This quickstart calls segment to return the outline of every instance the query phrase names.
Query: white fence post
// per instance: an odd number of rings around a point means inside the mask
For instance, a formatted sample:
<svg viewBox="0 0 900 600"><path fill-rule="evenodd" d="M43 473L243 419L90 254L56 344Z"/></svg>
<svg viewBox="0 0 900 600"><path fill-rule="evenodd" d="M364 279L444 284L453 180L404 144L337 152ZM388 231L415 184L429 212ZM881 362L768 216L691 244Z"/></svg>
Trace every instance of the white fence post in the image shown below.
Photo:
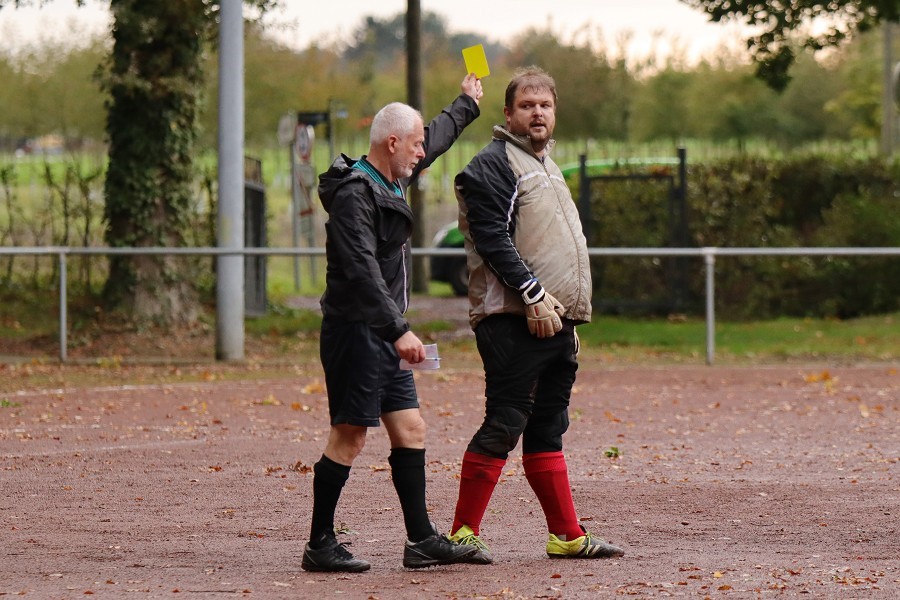
<svg viewBox="0 0 900 600"><path fill-rule="evenodd" d="M61 364L67 362L67 253L61 250L58 255L59 257L59 300L60 304L59 315L59 355Z"/></svg>
<svg viewBox="0 0 900 600"><path fill-rule="evenodd" d="M711 366L713 364L715 349L715 258L716 248L708 248L703 248L706 273L706 363Z"/></svg>

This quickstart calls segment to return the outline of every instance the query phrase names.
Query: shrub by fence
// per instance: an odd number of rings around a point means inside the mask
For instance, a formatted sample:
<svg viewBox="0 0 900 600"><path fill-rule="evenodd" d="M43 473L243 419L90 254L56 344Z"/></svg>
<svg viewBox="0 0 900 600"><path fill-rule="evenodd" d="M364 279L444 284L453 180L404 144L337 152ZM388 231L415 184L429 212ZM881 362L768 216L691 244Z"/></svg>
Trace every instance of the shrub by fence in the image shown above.
<svg viewBox="0 0 900 600"><path fill-rule="evenodd" d="M781 159L742 157L688 164L687 200L689 244L698 247L900 247L900 161L827 155L808 155ZM717 294L722 306L721 318L767 318L781 315L849 317L900 310L900 261L890 257L841 256L835 257L760 257L728 256L717 262ZM0 165L0 246L103 246L103 168L72 162L29 166L31 182L23 185L20 164ZM666 183L622 180L592 190L592 247L671 247ZM672 290L672 261L691 261L687 258L605 257L594 262L596 305L602 307L604 298L623 298L622 309L661 312L666 305L657 301ZM55 288L57 261L45 258L7 256L0 267L0 290ZM214 245L214 176L206 171L199 177L188 239L196 246ZM68 277L73 289L92 290L106 274L106 256L79 256ZM677 309L701 315L705 285L702 268L688 268L687 294ZM569 182L577 189L577 176ZM208 277L201 284L211 288ZM667 165L655 169L676 169Z"/></svg>
<svg viewBox="0 0 900 600"><path fill-rule="evenodd" d="M688 179L689 222L693 241L699 246L793 247L797 246L900 247L900 164L874 158L804 157L784 160L744 159L691 167ZM732 258L717 269L717 290L731 314L722 314L732 318L769 317L778 315L847 317L893 311L900 309L900 262L889 257L809 257L790 259L771 257L763 258Z"/></svg>
<svg viewBox="0 0 900 600"><path fill-rule="evenodd" d="M876 158L852 158L828 156L806 156L783 159L748 157L688 165L687 202L689 243L696 247L900 247L900 163ZM721 316L728 319L765 318L780 316L848 317L900 310L900 262L891 257L753 257L723 257L717 265L717 294L723 308ZM671 246L668 209L665 183L624 180L591 186L592 235L588 245L603 247ZM601 307L606 298L631 299L616 305L616 312L659 312L662 307L671 306L672 270L665 259L649 258L636 259L610 258L595 263L595 298ZM702 312L704 283L701 269L690 269L687 300L679 309ZM667 165L655 169L675 169Z"/></svg>

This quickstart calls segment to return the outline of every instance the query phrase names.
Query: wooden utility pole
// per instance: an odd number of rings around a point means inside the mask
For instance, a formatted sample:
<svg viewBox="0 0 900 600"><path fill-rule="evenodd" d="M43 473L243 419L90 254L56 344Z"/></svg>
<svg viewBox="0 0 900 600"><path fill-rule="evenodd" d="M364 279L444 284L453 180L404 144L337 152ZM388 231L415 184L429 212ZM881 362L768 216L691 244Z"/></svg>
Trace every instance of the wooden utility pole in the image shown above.
<svg viewBox="0 0 900 600"><path fill-rule="evenodd" d="M422 78L421 5L420 0L408 0L408 9L406 15L407 60L407 90L408 96L407 103L421 112L424 108L424 102ZM407 189L413 214L413 230L411 242L413 247L423 247L425 243L424 193L416 182ZM428 288L428 278L425 257L415 257L413 261L412 282L412 290L416 292L425 292Z"/></svg>

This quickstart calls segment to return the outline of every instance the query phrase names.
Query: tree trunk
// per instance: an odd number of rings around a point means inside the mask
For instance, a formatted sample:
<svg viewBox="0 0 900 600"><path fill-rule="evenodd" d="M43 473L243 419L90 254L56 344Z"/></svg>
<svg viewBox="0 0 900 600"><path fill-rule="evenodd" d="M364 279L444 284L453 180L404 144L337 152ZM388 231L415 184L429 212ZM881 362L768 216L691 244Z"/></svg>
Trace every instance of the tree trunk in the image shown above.
<svg viewBox="0 0 900 600"><path fill-rule="evenodd" d="M106 127L109 140L109 164L105 186L106 241L110 246L167 247L184 246L194 171L193 156L197 133L196 122L203 77L201 59L208 26L211 21L202 0L169 0L165 2L148 2L141 0L111 0L110 5L114 20L112 54L105 84L110 94ZM197 260L181 256L112 256L104 296L110 309L121 312L138 322L150 322L172 326L195 321L199 302L190 268Z"/></svg>

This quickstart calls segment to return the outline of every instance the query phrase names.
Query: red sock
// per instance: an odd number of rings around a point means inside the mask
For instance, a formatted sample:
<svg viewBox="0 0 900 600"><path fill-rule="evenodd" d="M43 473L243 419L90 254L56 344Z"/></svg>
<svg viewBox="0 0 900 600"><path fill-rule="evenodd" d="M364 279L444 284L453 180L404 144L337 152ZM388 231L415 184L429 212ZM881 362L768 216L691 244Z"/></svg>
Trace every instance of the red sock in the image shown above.
<svg viewBox="0 0 900 600"><path fill-rule="evenodd" d="M523 466L527 480L537 496L545 514L549 532L570 541L584 535L578 521L570 489L566 462L562 451L523 454Z"/></svg>
<svg viewBox="0 0 900 600"><path fill-rule="evenodd" d="M451 533L455 533L463 525L468 525L477 536L480 531L480 525L493 491L498 481L506 459L495 458L467 451L464 455L461 470L460 489Z"/></svg>

